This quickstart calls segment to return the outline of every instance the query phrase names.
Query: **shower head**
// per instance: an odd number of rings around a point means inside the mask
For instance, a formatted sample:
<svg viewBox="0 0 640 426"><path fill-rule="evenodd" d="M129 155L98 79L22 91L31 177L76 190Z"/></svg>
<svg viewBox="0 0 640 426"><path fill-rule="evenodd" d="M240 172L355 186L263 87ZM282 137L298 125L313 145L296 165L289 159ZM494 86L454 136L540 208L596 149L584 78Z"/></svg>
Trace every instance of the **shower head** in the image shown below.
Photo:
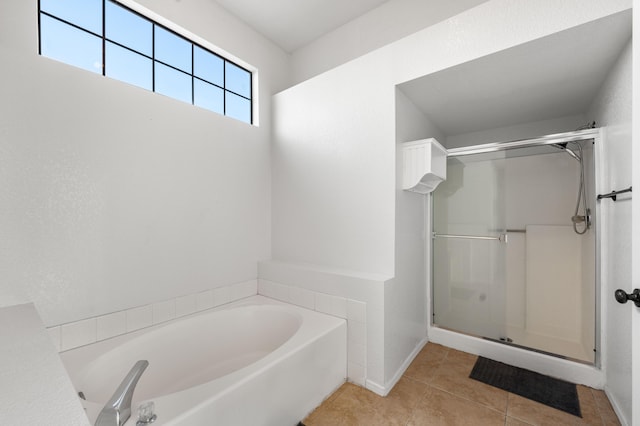
<svg viewBox="0 0 640 426"><path fill-rule="evenodd" d="M577 161L580 161L580 157L573 151L567 147L568 143L564 142L565 143L560 143L554 144L552 145L564 151L572 157Z"/></svg>
<svg viewBox="0 0 640 426"><path fill-rule="evenodd" d="M581 158L572 150L568 148L565 145L564 151L576 160L576 161L581 162Z"/></svg>

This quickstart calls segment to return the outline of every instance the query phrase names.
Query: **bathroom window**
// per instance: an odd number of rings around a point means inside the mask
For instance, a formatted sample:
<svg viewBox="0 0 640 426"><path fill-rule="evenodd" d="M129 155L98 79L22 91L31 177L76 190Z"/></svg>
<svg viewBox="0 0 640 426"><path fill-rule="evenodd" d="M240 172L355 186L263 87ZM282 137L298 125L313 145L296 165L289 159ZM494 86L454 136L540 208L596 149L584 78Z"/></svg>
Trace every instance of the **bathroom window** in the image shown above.
<svg viewBox="0 0 640 426"><path fill-rule="evenodd" d="M39 54L96 73L152 91L249 123L253 123L252 72L113 0L39 0Z"/></svg>

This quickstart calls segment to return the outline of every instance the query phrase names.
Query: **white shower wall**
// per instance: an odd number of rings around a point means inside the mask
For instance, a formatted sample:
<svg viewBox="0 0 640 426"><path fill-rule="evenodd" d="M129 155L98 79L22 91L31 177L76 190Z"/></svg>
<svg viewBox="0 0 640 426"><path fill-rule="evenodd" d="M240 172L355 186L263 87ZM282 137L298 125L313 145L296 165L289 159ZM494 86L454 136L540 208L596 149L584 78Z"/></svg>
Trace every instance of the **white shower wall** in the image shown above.
<svg viewBox="0 0 640 426"><path fill-rule="evenodd" d="M578 235L574 233L572 226L526 225L526 251L525 255L526 279L526 321L524 331L528 334L556 339L563 342L572 342L579 343L582 335L581 303L580 291L582 287L581 263L582 257L580 240ZM572 357L577 357L572 353L567 353L562 349L549 345L539 348L550 352ZM526 338L518 343L528 346ZM594 282L592 282L590 291L594 292ZM584 359L586 354L580 354L579 359ZM583 326L593 327L592 323Z"/></svg>
<svg viewBox="0 0 640 426"><path fill-rule="evenodd" d="M513 327L521 327L526 333L583 344L583 327L594 330L593 315L583 324L583 312L589 310L593 312L596 305L584 307L580 295L583 289L582 238L573 232L571 220L577 199L579 184L579 163L563 151L559 153L513 158L506 161L505 172L506 228L526 232L509 234L510 241L507 245L507 256L511 259L506 263L507 273L511 280L507 281L508 307L507 324ZM595 281L583 284L591 294L595 294ZM583 268L593 270L595 266L593 257ZM544 347L539 349L562 353L562 348ZM515 343L526 344L513 335ZM593 341L586 343L592 349ZM588 234L596 232L592 229Z"/></svg>

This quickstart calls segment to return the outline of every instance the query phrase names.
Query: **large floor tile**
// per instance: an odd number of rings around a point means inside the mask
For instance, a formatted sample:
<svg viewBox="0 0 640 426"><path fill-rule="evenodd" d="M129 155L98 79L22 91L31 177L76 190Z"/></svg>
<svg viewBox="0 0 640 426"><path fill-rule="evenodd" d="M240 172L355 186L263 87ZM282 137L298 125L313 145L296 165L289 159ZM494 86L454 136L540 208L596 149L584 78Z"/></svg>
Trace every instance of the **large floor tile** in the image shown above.
<svg viewBox="0 0 640 426"><path fill-rule="evenodd" d="M431 385L440 389L499 411L505 414L507 407L507 392L501 389L486 384L470 378L469 375L478 357L458 351L450 350L447 356L438 368L430 381Z"/></svg>
<svg viewBox="0 0 640 426"><path fill-rule="evenodd" d="M621 424L615 413L611 404L604 391L600 390L590 389L595 401L596 406L599 413L603 421L603 424L607 426L617 426Z"/></svg>
<svg viewBox="0 0 640 426"><path fill-rule="evenodd" d="M443 346L429 343L423 349L416 357L407 369L404 375L405 376L424 383L429 383L436 371L447 355L449 349Z"/></svg>
<svg viewBox="0 0 640 426"><path fill-rule="evenodd" d="M429 388L415 409L407 425L410 426L420 426L424 425L435 426L441 425L454 426L460 425L489 426L503 426L505 423L505 415L497 411L487 407L435 388Z"/></svg>
<svg viewBox="0 0 640 426"><path fill-rule="evenodd" d="M513 394L509 394L509 399L507 415L514 418L533 425L602 425L601 417L586 405L582 411L583 417L581 418L534 401Z"/></svg>
<svg viewBox="0 0 640 426"><path fill-rule="evenodd" d="M325 403L314 410L303 422L305 426L338 426L343 425L344 413L329 403Z"/></svg>
<svg viewBox="0 0 640 426"><path fill-rule="evenodd" d="M577 390L579 398L582 418L582 424L591 425L602 425L602 419L597 407L595 399L592 393L590 388L581 385L577 385Z"/></svg>
<svg viewBox="0 0 640 426"><path fill-rule="evenodd" d="M518 419L513 418L511 417L507 417L506 419L505 426L533 426L529 423L527 423Z"/></svg>
<svg viewBox="0 0 640 426"><path fill-rule="evenodd" d="M450 366L452 366L468 375L470 374L476 362L478 357L474 355L464 352L452 349L449 350L445 359L444 362Z"/></svg>
<svg viewBox="0 0 640 426"><path fill-rule="evenodd" d="M343 386L340 393L337 397L329 399L305 419L304 424L308 426L341 425L405 425L415 407L427 389L427 385L407 378L401 378L387 397L381 397L367 390L349 383Z"/></svg>
<svg viewBox="0 0 640 426"><path fill-rule="evenodd" d="M406 377L402 377L387 396L380 404L378 411L382 413L387 418L396 416L401 417L409 417L412 411L416 406L428 390L428 386L422 383Z"/></svg>

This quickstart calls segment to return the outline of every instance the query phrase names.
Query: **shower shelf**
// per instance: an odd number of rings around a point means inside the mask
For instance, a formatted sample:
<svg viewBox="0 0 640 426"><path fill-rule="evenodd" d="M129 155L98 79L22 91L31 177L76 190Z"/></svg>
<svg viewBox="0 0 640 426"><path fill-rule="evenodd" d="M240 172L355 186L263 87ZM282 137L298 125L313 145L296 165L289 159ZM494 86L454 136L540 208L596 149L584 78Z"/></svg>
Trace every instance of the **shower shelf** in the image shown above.
<svg viewBox="0 0 640 426"><path fill-rule="evenodd" d="M442 181L446 179L446 168L447 150L434 139L430 138L424 140L402 143L403 170L402 189L423 194L427 194L433 191Z"/></svg>

